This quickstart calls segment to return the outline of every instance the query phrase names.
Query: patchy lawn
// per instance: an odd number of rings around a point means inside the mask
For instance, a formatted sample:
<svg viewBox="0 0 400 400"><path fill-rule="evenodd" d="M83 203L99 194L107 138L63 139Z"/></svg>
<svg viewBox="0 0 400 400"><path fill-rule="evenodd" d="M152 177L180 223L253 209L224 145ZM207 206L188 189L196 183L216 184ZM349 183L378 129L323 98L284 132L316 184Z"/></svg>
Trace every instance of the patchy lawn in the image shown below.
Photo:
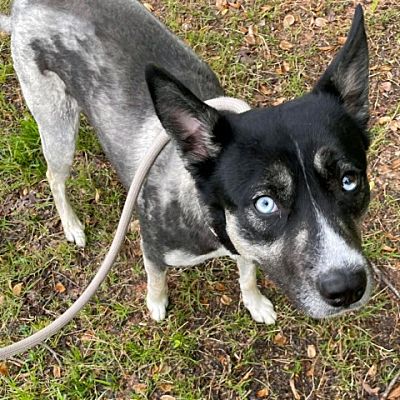
<svg viewBox="0 0 400 400"><path fill-rule="evenodd" d="M231 260L214 260L201 267L185 270L173 269L169 275L171 306L166 320L158 324L149 319L144 303L145 279L140 251L138 226L134 221L117 263L96 296L74 321L45 344L0 364L0 399L230 399L380 399L400 367L400 300L383 284L377 287L370 303L360 311L334 320L314 321L298 313L270 283L260 276L260 286L277 307L278 321L274 327L254 323L240 301L237 270ZM9 39L2 35L0 44L0 345L5 345L25 337L47 324L68 307L84 289L104 256L119 218L125 194L104 156L90 127L83 122L72 178L69 182L70 196L79 216L85 221L88 243L84 251L65 241L45 176L45 169L36 126L24 104L11 62ZM223 2L192 0L147 0L147 6L216 70L228 94L247 100L254 106L269 106L297 96L310 89L344 39L354 10L354 1L232 1L229 6ZM371 121L373 140L370 153L370 173L372 189L372 203L364 227L365 251L373 263L389 277L394 287L400 288L400 8L397 0L365 1L366 22L371 54ZM9 0L0 0L0 11L9 10ZM389 397L393 400L400 391L398 381Z"/></svg>

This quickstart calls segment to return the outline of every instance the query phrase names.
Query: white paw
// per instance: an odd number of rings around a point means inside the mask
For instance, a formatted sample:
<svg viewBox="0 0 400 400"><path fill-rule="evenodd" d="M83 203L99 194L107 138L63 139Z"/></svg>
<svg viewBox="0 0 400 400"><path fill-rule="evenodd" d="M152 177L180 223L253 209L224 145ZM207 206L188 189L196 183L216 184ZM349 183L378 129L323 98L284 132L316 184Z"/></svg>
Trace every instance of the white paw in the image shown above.
<svg viewBox="0 0 400 400"><path fill-rule="evenodd" d="M270 324L274 324L277 316L274 310L273 305L270 300L265 297L260 293L252 293L248 295L243 295L243 301L245 306L248 310L255 321L261 323Z"/></svg>
<svg viewBox="0 0 400 400"><path fill-rule="evenodd" d="M159 299L154 299L153 297L147 296L147 305L150 315L152 319L159 322L160 321L166 318L166 310L168 303L168 296L166 295L158 298Z"/></svg>
<svg viewBox="0 0 400 400"><path fill-rule="evenodd" d="M84 231L84 227L83 225L75 215L74 216L74 217L69 219L66 223L63 223L64 232L66 237L67 241L77 243L75 244L79 247L85 247L86 241L86 239Z"/></svg>

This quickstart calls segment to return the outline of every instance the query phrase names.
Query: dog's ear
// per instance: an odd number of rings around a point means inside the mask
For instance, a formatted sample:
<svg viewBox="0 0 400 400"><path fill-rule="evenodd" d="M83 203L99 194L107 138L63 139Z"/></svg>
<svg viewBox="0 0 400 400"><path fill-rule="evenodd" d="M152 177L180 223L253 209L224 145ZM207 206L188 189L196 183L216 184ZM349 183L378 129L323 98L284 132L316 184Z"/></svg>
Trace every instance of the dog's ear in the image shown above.
<svg viewBox="0 0 400 400"><path fill-rule="evenodd" d="M213 130L219 118L219 113L196 97L192 92L176 79L164 70L153 65L149 65L146 69L146 79L153 102L157 116L166 131L176 142L184 159L190 166L214 157L219 153L220 147L213 137Z"/></svg>
<svg viewBox="0 0 400 400"><path fill-rule="evenodd" d="M368 103L368 85L369 65L368 46L364 26L364 19L362 7L359 4L356 8L351 28L346 41L343 47L333 60L314 88L312 92L327 92L339 97L348 113L356 120L363 129L366 129L369 118Z"/></svg>

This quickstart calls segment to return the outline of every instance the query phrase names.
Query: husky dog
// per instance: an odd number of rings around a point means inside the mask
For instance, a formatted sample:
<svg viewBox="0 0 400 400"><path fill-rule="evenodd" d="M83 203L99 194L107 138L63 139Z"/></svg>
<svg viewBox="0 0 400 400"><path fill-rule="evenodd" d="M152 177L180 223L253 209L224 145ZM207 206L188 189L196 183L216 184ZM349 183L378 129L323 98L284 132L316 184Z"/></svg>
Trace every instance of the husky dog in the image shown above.
<svg viewBox="0 0 400 400"><path fill-rule="evenodd" d="M0 16L1 28L11 34L13 60L26 102L38 125L48 169L47 175L67 240L85 246L84 228L71 207L64 187L72 164L80 112L84 113L97 132L103 148L125 187L129 186L139 162L159 132L165 130L172 140L157 159L140 194L138 211L141 227L143 257L148 279L147 303L152 319L159 320L165 318L168 300L166 278L167 267L199 264L211 257L229 255L237 261L243 302L255 321L272 324L276 318L272 303L260 293L256 283L256 267L260 267L304 313L316 318L328 317L358 308L368 301L372 288L372 273L368 262L361 250L360 222L369 202L369 186L366 173L366 152L368 148L368 51L361 5L357 7L348 40L309 94L275 107L255 109L240 114L211 108L203 101L223 96L223 89L211 69L135 0L14 0L11 16Z"/></svg>

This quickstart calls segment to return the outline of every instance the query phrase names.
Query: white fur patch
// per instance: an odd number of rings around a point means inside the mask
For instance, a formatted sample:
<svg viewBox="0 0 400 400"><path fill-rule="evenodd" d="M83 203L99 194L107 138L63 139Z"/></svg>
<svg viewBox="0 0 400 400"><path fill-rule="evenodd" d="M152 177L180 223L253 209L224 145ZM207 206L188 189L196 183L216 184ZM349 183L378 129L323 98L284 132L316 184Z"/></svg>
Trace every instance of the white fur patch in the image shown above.
<svg viewBox="0 0 400 400"><path fill-rule="evenodd" d="M214 258L231 255L229 254L231 253L224 248L222 247L215 251L202 255L193 255L187 252L180 250L173 250L165 254L164 259L166 265L173 266L191 266L200 264L209 259Z"/></svg>

